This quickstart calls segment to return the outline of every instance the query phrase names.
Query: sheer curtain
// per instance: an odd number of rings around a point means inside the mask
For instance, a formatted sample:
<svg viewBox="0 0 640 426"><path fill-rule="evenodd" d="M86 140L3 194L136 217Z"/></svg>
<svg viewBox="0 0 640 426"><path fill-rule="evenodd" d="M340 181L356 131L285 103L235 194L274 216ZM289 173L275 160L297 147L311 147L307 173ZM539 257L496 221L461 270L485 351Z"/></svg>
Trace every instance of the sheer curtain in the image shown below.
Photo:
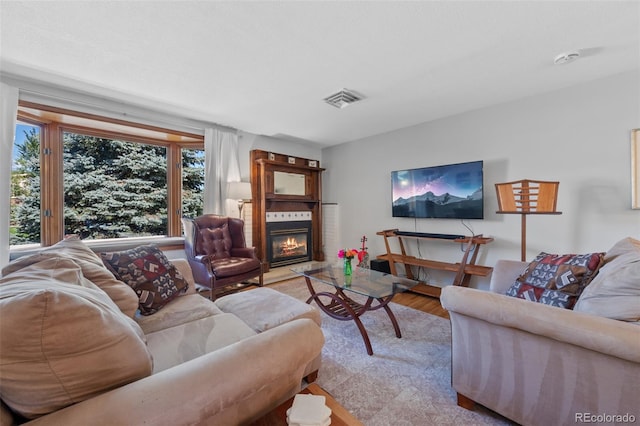
<svg viewBox="0 0 640 426"><path fill-rule="evenodd" d="M205 177L203 213L210 214L228 215L226 200L228 182L240 181L240 172L238 156L238 138L236 132L225 131L213 128L207 128L204 133L205 153Z"/></svg>
<svg viewBox="0 0 640 426"><path fill-rule="evenodd" d="M9 261L9 239L10 217L11 181L11 175L13 152L13 146L15 135L15 128L17 123L18 89L0 82L0 154L0 182L0 268L4 267Z"/></svg>

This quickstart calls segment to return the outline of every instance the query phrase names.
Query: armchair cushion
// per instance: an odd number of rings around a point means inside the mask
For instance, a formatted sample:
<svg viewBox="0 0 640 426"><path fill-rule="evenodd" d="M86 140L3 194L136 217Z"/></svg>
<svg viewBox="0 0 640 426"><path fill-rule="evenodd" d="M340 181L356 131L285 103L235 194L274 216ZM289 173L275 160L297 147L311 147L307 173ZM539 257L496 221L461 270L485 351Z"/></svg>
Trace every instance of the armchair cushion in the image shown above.
<svg viewBox="0 0 640 426"><path fill-rule="evenodd" d="M206 228L201 230L201 234L202 238L199 241L197 249L198 253L204 253L212 259L222 259L230 257L230 252L232 248L232 241L227 224L225 224L218 228Z"/></svg>
<svg viewBox="0 0 640 426"><path fill-rule="evenodd" d="M235 276L248 273L254 270L259 270L261 266L259 261L254 258L245 258L232 257L223 259L215 260L211 261L212 270L217 278L223 278Z"/></svg>
<svg viewBox="0 0 640 426"><path fill-rule="evenodd" d="M188 285L180 273L176 268L156 246L146 245L119 252L101 253L102 260L109 270L119 279L133 288L139 298L139 306L141 314L148 315L155 313L173 299L187 291Z"/></svg>
<svg viewBox="0 0 640 426"><path fill-rule="evenodd" d="M4 402L16 412L27 418L36 418L150 375L153 363L141 330L134 320L124 315L107 294L83 277L80 267L72 260L59 258L45 260L22 269L17 273L7 275L0 280L0 310L3 316L0 324L0 391Z"/></svg>
<svg viewBox="0 0 640 426"><path fill-rule="evenodd" d="M257 258L256 254L255 253L255 247L234 247L231 251L231 257L253 258Z"/></svg>
<svg viewBox="0 0 640 426"><path fill-rule="evenodd" d="M591 253L579 255L573 254L558 255L541 252L529 265L525 271L518 277L516 281L507 291L507 295L562 308L572 309L579 296L595 275L602 264L604 253Z"/></svg>

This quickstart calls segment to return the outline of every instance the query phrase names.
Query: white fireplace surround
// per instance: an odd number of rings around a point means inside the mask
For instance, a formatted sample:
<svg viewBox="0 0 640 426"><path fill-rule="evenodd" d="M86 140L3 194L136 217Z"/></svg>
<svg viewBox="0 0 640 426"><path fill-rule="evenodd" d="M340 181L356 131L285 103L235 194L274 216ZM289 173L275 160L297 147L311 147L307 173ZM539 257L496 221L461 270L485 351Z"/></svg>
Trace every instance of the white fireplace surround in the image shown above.
<svg viewBox="0 0 640 426"><path fill-rule="evenodd" d="M312 221L312 216L310 211L288 211L284 212L266 212L266 223L279 222L302 221Z"/></svg>

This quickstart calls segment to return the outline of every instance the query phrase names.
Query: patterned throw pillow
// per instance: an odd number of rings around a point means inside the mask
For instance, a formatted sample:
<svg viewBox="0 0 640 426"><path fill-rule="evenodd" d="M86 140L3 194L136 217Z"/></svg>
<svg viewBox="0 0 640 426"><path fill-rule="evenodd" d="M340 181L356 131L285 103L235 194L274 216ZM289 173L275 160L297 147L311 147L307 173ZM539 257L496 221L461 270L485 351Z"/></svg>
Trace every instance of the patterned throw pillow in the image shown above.
<svg viewBox="0 0 640 426"><path fill-rule="evenodd" d="M506 295L563 308L572 309L579 296L595 275L602 264L604 253L572 254L559 255L541 252L528 266L523 273L507 291Z"/></svg>
<svg viewBox="0 0 640 426"><path fill-rule="evenodd" d="M132 249L119 252L100 253L102 260L107 268L120 280L131 286L138 296L139 300L139 308L142 315L150 315L156 312L174 298L186 292L188 285L181 274L176 268L166 257L162 251L153 245L145 245Z"/></svg>

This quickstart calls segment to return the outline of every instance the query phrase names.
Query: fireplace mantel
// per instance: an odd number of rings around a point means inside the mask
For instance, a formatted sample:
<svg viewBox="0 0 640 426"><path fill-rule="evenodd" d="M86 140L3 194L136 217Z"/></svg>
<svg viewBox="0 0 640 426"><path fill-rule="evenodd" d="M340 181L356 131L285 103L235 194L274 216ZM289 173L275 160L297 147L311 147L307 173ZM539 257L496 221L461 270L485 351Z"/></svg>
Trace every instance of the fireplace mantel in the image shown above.
<svg viewBox="0 0 640 426"><path fill-rule="evenodd" d="M321 176L324 169L319 167L319 161L258 150L252 150L250 154L251 168L252 202L252 226L253 244L256 248L257 254L265 266L267 272L270 266L267 257L267 244L266 214L272 212L309 212L311 216L312 260L323 261L324 257L322 250L322 214L321 201L322 195Z"/></svg>

